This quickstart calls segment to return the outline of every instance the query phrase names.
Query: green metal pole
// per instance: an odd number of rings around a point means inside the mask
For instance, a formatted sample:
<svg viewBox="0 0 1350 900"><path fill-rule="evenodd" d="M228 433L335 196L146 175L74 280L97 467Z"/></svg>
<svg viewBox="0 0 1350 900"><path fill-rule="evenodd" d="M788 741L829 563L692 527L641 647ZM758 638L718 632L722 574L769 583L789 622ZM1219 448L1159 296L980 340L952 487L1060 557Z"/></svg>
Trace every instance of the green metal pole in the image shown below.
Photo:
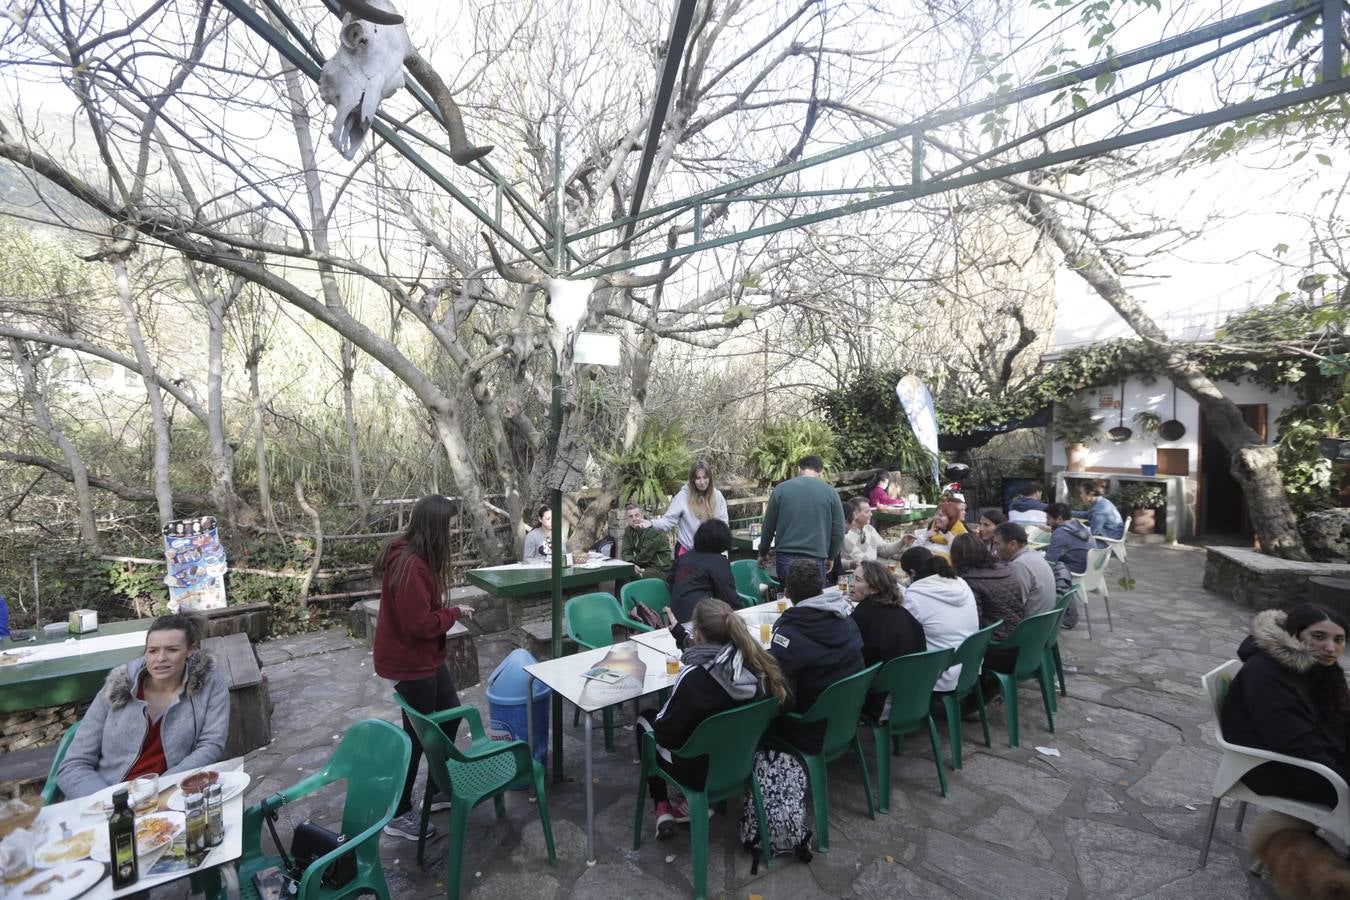
<svg viewBox="0 0 1350 900"><path fill-rule="evenodd" d="M560 485L551 491L552 541L551 558L551 657L558 660L562 655L562 575L564 547L562 539L562 491ZM561 120L556 129L554 155L556 188L552 229L554 238L553 257L552 261L557 274L563 274L563 244L562 171L561 166L562 144ZM551 401L550 456L556 461L562 424L562 397L563 385L561 373L562 360L554 353ZM552 697L553 763L553 779L555 783L563 780L563 718L561 698L555 690Z"/></svg>

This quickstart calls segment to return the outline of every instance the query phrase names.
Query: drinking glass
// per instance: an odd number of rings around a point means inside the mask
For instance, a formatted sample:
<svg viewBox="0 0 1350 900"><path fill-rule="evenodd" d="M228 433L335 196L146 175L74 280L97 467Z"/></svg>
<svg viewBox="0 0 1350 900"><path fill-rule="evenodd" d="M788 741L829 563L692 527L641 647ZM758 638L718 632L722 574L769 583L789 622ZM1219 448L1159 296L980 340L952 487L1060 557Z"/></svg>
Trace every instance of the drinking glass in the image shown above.
<svg viewBox="0 0 1350 900"><path fill-rule="evenodd" d="M778 613L782 613L786 611L788 604L786 600L781 599L778 600L776 605Z"/></svg>
<svg viewBox="0 0 1350 900"><path fill-rule="evenodd" d="M771 627L769 623L762 620L759 626L760 641L765 644L769 643L771 636Z"/></svg>
<svg viewBox="0 0 1350 900"><path fill-rule="evenodd" d="M137 815L143 815L157 810L159 790L158 775L146 775L132 780L129 796L130 801L134 811Z"/></svg>
<svg viewBox="0 0 1350 900"><path fill-rule="evenodd" d="M674 655L666 655L666 671L668 676L673 677L679 674L680 668L680 658Z"/></svg>

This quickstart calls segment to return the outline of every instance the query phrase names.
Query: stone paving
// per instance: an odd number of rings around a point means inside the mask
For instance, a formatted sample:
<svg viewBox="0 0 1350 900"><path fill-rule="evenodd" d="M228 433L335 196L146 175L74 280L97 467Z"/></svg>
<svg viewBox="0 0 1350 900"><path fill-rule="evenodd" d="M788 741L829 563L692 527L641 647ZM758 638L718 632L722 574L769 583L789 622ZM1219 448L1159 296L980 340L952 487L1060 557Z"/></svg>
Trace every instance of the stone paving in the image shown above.
<svg viewBox="0 0 1350 900"><path fill-rule="evenodd" d="M1246 628L1247 614L1201 588L1204 552L1187 547L1132 546L1129 558L1138 589L1111 593L1115 630L1109 631L1099 596L1094 598L1094 639L1089 641L1084 623L1061 638L1070 694L1060 702L1056 734L1048 732L1038 693L1028 682L1021 691L1021 749L1008 749L1002 705L992 707L993 748L984 748L977 723L964 725L964 769L950 773L950 797L941 798L927 741L910 740L894 767L891 812L868 820L857 765L847 756L831 766L831 850L805 864L783 857L751 876L749 855L736 844L735 814L714 817L708 877L711 897L814 898L1266 898L1274 895L1248 874L1230 808L1221 815L1207 869L1198 869L1198 850L1217 757L1199 675L1232 656ZM658 844L649 828L640 851L630 849L637 776L629 711L618 715L615 754L596 748L597 865L585 864L581 733L566 717L566 783L548 785L559 864L547 865L538 818L521 794L508 800L506 818L497 820L489 803L474 810L464 858L463 897L681 898L691 896L691 865L687 833ZM368 649L342 632L329 631L259 646L275 704L273 744L249 756L252 802L316 770L349 724L369 716L396 720L389 686L372 673ZM395 898L444 897L446 813L432 816L441 832L430 846L425 870L414 865L415 845L385 837L381 853ZM286 810L291 825L308 815L331 824L340 817L340 790ZM478 639L484 677L511 646L500 637ZM463 691L463 699L487 711L482 685ZM1037 746L1058 749L1058 757L1037 752Z"/></svg>

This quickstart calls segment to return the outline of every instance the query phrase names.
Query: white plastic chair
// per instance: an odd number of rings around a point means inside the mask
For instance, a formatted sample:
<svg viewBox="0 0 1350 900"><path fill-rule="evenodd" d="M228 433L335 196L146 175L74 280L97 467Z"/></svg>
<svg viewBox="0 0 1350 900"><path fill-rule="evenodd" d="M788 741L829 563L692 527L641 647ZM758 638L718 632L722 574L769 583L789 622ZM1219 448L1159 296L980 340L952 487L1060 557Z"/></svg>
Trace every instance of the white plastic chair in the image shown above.
<svg viewBox="0 0 1350 900"><path fill-rule="evenodd" d="M1319 763L1270 751L1233 744L1224 739L1221 727L1221 710L1231 681L1243 664L1234 658L1202 676L1202 683L1209 698L1216 739L1224 754L1213 787L1211 805L1199 862L1201 867L1205 866L1222 797L1232 797L1238 801L1235 828L1240 832L1247 804L1252 803L1304 820L1336 836L1344 843L1350 843L1350 788L1335 771ZM1240 780L1248 772L1268 762L1278 762L1314 772L1331 782L1337 796L1337 804L1333 807L1285 798L1258 794Z"/></svg>
<svg viewBox="0 0 1350 900"><path fill-rule="evenodd" d="M1133 517L1125 517L1123 525L1122 538L1114 539L1101 535L1095 535L1096 540L1106 545L1110 552L1120 562L1126 582L1132 582L1128 571L1127 554L1127 540Z"/></svg>
<svg viewBox="0 0 1350 900"><path fill-rule="evenodd" d="M1108 618L1108 629L1114 631L1109 602L1109 594L1105 576L1107 563L1112 555L1111 548L1093 548L1088 550L1086 571L1082 573L1070 573L1075 586L1079 587L1084 606L1084 612L1087 622L1089 640L1092 636L1089 596L1090 592L1099 592L1102 596Z"/></svg>

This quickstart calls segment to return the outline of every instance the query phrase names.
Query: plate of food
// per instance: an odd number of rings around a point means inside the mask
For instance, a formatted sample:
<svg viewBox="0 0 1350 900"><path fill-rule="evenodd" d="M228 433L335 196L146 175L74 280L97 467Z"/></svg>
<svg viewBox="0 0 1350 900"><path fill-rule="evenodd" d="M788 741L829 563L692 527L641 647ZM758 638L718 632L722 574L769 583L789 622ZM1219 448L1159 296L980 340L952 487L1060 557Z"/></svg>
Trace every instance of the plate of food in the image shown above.
<svg viewBox="0 0 1350 900"><path fill-rule="evenodd" d="M171 842L177 835L186 829L182 813L156 813L137 817L135 825L137 853L138 857L148 856L160 850ZM96 839L89 858L106 864L110 858L106 829L100 834L96 831Z"/></svg>
<svg viewBox="0 0 1350 900"><path fill-rule="evenodd" d="M171 794L167 802L167 807L171 810L181 811L185 810L184 793L203 793L210 784L219 784L222 790L222 800L227 801L243 792L250 782L252 778L242 770L219 772L212 770L206 770L185 777L179 783L178 789Z"/></svg>
<svg viewBox="0 0 1350 900"><path fill-rule="evenodd" d="M0 666L5 666L18 664L26 657L34 653L36 649L30 648L20 648L0 651Z"/></svg>
<svg viewBox="0 0 1350 900"><path fill-rule="evenodd" d="M79 861L89 857L95 842L96 829L91 827L71 832L65 837L62 829L53 829L48 831L46 839L36 853L36 862L38 866L46 868Z"/></svg>
<svg viewBox="0 0 1350 900"><path fill-rule="evenodd" d="M51 868L40 869L19 883L8 887L7 898L64 898L77 897L93 886L104 877L105 869L103 864L85 860L76 862L67 862Z"/></svg>

